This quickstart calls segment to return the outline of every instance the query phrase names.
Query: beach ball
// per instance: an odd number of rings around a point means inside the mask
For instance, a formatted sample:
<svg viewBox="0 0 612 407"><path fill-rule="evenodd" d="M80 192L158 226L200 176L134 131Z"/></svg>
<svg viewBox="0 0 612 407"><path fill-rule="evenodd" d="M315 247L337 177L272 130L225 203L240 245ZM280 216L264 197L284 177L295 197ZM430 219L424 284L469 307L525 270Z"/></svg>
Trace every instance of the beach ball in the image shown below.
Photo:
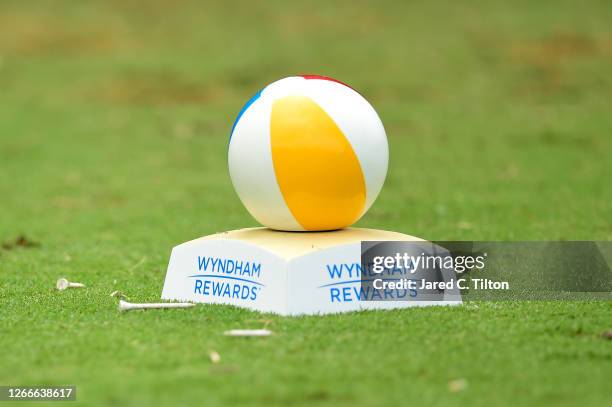
<svg viewBox="0 0 612 407"><path fill-rule="evenodd" d="M228 149L228 163L231 180L240 199L252 216L263 225L273 229L289 231L320 231L340 229L351 225L363 216L377 197L385 180L388 164L388 143L383 125L377 113L364 97L347 85L332 78L313 75L301 75L282 79L270 84L255 94L240 111L232 129Z"/></svg>

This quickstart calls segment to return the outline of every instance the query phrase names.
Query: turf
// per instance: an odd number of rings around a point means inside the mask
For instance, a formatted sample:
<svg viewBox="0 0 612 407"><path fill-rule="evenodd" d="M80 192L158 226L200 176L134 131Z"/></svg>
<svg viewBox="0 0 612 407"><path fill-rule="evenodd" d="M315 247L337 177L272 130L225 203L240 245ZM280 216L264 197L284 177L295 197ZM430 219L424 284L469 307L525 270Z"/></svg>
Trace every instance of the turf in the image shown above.
<svg viewBox="0 0 612 407"><path fill-rule="evenodd" d="M226 169L228 131L241 105L264 84L295 73L316 73L339 78L365 94L379 112L388 132L391 152L390 171L382 194L358 226L395 230L434 240L473 239L515 240L612 239L612 136L612 31L610 2L450 2L260 2L238 5L222 2L22 2L5 0L0 7L0 241L11 244L21 234L40 246L17 245L0 248L0 385L76 384L81 404L322 405L457 404L484 405L609 405L609 381L612 374L612 342L600 336L612 326L611 302L480 303L456 308L435 308L287 319L227 307L199 306L194 309L119 314L110 292L119 289L138 302L159 299L171 246L218 231L256 225L234 194ZM223 330L266 326L276 333L272 338L253 340L224 338ZM88 289L56 292L53 283L61 276L88 284ZM220 353L222 363L212 364L207 357L211 349ZM454 391L453 380L464 380L468 387Z"/></svg>

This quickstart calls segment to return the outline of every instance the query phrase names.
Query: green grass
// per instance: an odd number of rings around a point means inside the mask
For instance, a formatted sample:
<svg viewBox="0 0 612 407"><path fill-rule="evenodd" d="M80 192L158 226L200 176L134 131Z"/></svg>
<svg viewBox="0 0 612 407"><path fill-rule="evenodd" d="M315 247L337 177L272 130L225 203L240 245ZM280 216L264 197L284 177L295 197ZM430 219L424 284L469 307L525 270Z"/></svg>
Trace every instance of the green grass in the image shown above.
<svg viewBox="0 0 612 407"><path fill-rule="evenodd" d="M612 116L609 109L612 98L612 7L606 1L572 2L382 2L318 3L259 2L239 6L224 2L23 2L6 0L0 6L0 239L9 242L22 233L41 246L0 251L0 385L75 384L83 404L324 405L454 404L484 405L603 405L610 402L612 343L601 338L602 331L612 328L611 302L481 303L479 307L435 308L300 318L282 318L225 307L199 306L195 309L119 314L110 292L119 289L138 302L159 299L171 247L181 242L214 232L255 225L235 195L226 170L226 145L232 121L243 103L263 85L281 77L304 72L332 75L352 85L373 102L387 128L391 152L390 172L380 198L358 225L405 232L432 240L612 239ZM224 329L262 326L265 318L276 335L261 341L223 338ZM54 281L61 276L88 284L88 289L55 292ZM448 381L466 379L467 389L449 392ZM213 366L208 359L210 349L221 353L222 363Z"/></svg>

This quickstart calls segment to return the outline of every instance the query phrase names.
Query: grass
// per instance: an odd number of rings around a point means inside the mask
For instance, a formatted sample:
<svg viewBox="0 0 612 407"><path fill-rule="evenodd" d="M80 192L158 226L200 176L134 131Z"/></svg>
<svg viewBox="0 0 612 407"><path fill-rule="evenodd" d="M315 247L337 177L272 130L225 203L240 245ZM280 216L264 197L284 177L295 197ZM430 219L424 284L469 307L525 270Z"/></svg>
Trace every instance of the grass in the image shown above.
<svg viewBox="0 0 612 407"><path fill-rule="evenodd" d="M199 306L192 310L118 314L111 292L119 289L138 302L159 299L171 246L213 232L255 225L233 192L226 168L226 146L230 126L241 105L264 84L295 73L312 72L340 78L362 92L377 109L388 131L391 153L390 171L381 196L358 226L395 230L434 240L473 239L515 240L612 239L611 132L612 7L606 2L500 2L393 2L309 3L265 2L239 6L221 2L22 2L6 0L0 6L0 241L9 242L23 234L41 246L0 249L0 385L77 384L80 404L387 405L393 403L500 405L601 405L609 402L612 349L600 333L612 327L611 302L484 303L458 308L435 308L286 319L227 307ZM222 337L224 329L263 326L265 319L276 335L261 341ZM55 292L54 281L61 276L88 284L88 289ZM449 391L449 382L462 378L469 384L460 392ZM222 363L213 366L207 358L211 349L221 353Z"/></svg>

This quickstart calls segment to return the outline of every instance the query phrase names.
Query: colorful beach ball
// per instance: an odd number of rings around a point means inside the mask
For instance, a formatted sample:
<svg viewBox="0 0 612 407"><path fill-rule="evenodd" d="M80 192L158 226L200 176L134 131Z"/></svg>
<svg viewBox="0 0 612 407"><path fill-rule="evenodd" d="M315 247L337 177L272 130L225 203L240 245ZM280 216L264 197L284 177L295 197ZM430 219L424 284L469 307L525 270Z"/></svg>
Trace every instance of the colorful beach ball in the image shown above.
<svg viewBox="0 0 612 407"><path fill-rule="evenodd" d="M273 229L291 231L319 231L340 229L349 226L361 218L375 200L385 180L388 164L388 144L383 124L373 107L357 92L350 87L334 79L312 75L285 78L270 84L253 96L241 110L232 128L228 152L229 171L235 190L251 215L263 225Z"/></svg>

